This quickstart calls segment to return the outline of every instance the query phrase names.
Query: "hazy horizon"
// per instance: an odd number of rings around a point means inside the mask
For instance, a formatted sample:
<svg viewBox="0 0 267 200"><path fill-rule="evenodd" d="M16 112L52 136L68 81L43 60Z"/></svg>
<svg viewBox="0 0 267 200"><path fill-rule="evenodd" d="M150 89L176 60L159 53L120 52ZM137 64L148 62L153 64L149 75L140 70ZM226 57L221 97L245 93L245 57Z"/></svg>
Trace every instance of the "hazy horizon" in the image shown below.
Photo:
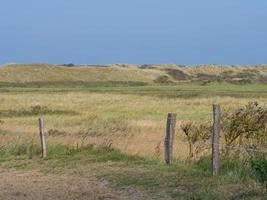
<svg viewBox="0 0 267 200"><path fill-rule="evenodd" d="M45 65L67 65L72 64L78 66L86 65L91 66L111 65L168 65L187 66L200 66L205 65L230 66L250 66L263 65L267 65L267 63L263 63L247 64L231 64L209 63L188 64L170 63L47 63L31 62L33 63L23 62L20 63L16 62L11 62L7 63L0 63L0 66L7 65L32 65L36 64Z"/></svg>
<svg viewBox="0 0 267 200"><path fill-rule="evenodd" d="M248 0L228 0L222 1L206 0L202 1L184 0L170 0L166 1L156 0L147 0L125 1L121 0L109 1L100 0L96 1L90 1L82 0L78 1L48 0L43 2L31 0L20 1L16 0L1 0L0 5L0 22L1 26L0 37L0 64L13 63L40 63L65 64L69 63L80 64L111 64L115 63L154 64L174 64L187 65L210 64L233 65L250 65L267 63L266 51L267 41L267 24L265 20L267 16L267 2L263 0L252 2Z"/></svg>

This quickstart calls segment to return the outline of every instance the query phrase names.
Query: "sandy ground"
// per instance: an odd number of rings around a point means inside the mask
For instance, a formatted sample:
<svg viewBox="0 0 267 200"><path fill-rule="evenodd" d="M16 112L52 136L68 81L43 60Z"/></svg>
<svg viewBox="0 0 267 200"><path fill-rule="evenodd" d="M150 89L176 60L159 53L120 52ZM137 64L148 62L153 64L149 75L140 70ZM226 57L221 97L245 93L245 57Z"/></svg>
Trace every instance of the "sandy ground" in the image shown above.
<svg viewBox="0 0 267 200"><path fill-rule="evenodd" d="M0 169L0 199L11 200L74 200L119 199L144 199L145 197L139 192L130 188L129 191L125 192L116 191L108 187L108 183L104 181L100 181L93 178L88 179L84 178L75 177L58 175L49 175L34 171L26 172L10 170Z"/></svg>

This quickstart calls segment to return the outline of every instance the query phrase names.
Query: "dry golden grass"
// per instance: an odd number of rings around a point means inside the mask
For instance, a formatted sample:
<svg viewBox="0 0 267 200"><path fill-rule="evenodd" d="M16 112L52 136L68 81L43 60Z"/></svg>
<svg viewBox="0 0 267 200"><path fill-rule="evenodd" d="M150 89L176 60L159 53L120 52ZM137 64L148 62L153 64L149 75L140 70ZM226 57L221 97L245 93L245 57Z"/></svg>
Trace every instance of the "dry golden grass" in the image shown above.
<svg viewBox="0 0 267 200"><path fill-rule="evenodd" d="M164 134L165 130L166 116L168 112L177 112L177 132L174 151L176 157L180 157L185 158L187 154L187 146L184 138L179 128L179 122L190 119L197 120L207 120L211 119L211 114L212 104L216 102L221 104L223 108L235 107L239 105L244 105L251 101L256 100L261 104L267 104L267 98L239 98L225 97L193 98L188 99L170 98L162 98L156 97L125 94L111 94L107 93L103 94L87 92L67 92L57 93L35 92L29 92L25 93L0 93L0 110L4 110L13 109L13 110L26 109L36 105L46 106L51 109L58 110L66 110L79 112L75 115L47 115L43 116L45 120L45 128L47 132L51 129L61 131L62 135L47 135L48 143L54 142L75 145L84 145L88 143L94 143L100 145L107 145L112 144L112 146L128 153L135 154L153 156L162 156L163 142ZM30 140L31 139L38 140L38 131L37 120L39 116L26 116L22 117L17 117L1 118L4 123L0 125L1 132L0 137L1 145L17 140L24 139Z"/></svg>
<svg viewBox="0 0 267 200"><path fill-rule="evenodd" d="M150 68L141 68L137 65L109 65L105 67L95 66L81 66L71 67L59 66L44 64L13 64L9 65L3 66L0 69L0 82L22 83L35 82L84 82L104 82L115 81L136 82L153 83L155 79L163 75L168 76L170 80L175 81L166 71L166 69L176 69L182 71L191 77L195 77L199 74L213 75L217 76L224 72L228 73L229 72L234 74L243 73L254 73L258 78L261 76L267 76L267 66L265 65L241 67L242 66L228 66L208 65L194 66L180 67L176 65L168 64L170 65L151 65Z"/></svg>
<svg viewBox="0 0 267 200"><path fill-rule="evenodd" d="M44 64L32 64L28 65L10 65L0 68L0 78L1 82L16 82L14 83L49 81L83 81L87 82L120 81L134 81L153 82L154 79L164 73L158 70L140 69L129 67L126 68L117 66L105 67L78 67L73 68L61 66L48 65Z"/></svg>

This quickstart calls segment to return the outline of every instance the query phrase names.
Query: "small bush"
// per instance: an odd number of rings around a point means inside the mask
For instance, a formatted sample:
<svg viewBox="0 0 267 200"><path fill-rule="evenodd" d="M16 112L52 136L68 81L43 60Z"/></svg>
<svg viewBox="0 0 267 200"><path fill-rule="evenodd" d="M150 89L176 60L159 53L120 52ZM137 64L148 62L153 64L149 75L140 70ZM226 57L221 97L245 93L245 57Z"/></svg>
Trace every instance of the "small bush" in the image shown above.
<svg viewBox="0 0 267 200"><path fill-rule="evenodd" d="M151 69L155 68L155 66L150 64L144 64L138 67L141 69Z"/></svg>
<svg viewBox="0 0 267 200"><path fill-rule="evenodd" d="M51 110L49 110L46 106L42 106L38 105L36 106L32 106L30 110L30 111L32 115L45 114L51 112Z"/></svg>
<svg viewBox="0 0 267 200"><path fill-rule="evenodd" d="M173 83L173 81L171 81L169 76L163 75L158 77L154 80L154 83Z"/></svg>
<svg viewBox="0 0 267 200"><path fill-rule="evenodd" d="M64 136L68 135L68 133L64 131L62 131L55 129L52 129L48 130L48 135L51 136Z"/></svg>
<svg viewBox="0 0 267 200"><path fill-rule="evenodd" d="M167 69L166 72L167 70L167 74L174 78L175 80L179 81L186 80L190 80L192 77L181 70L177 69Z"/></svg>
<svg viewBox="0 0 267 200"><path fill-rule="evenodd" d="M49 107L38 105L34 106L33 106L28 109L24 109L14 110L11 109L7 110L0 110L0 116L3 117L17 117L28 116L45 115L62 114L69 115L73 115L78 114L74 111L62 110L54 110L47 108Z"/></svg>
<svg viewBox="0 0 267 200"><path fill-rule="evenodd" d="M223 79L230 79L234 77L233 73L234 75L234 71L230 70L227 71L225 71L220 74L220 77L221 75Z"/></svg>
<svg viewBox="0 0 267 200"><path fill-rule="evenodd" d="M260 154L255 156L250 159L250 164L251 168L253 171L258 181L259 180L267 189L267 159L266 155Z"/></svg>
<svg viewBox="0 0 267 200"><path fill-rule="evenodd" d="M244 72L237 73L235 76L238 78L247 79L252 79L256 77L256 74L252 73L253 72L248 72L244 71Z"/></svg>
<svg viewBox="0 0 267 200"><path fill-rule="evenodd" d="M71 63L67 63L69 64L63 64L63 66L70 67L75 67L75 64Z"/></svg>
<svg viewBox="0 0 267 200"><path fill-rule="evenodd" d="M236 79L228 80L229 83L234 84L241 85L252 84L253 83L251 79L247 79L243 78L244 79Z"/></svg>
<svg viewBox="0 0 267 200"><path fill-rule="evenodd" d="M184 122L181 124L181 128L186 137L187 143L188 143L189 153L188 158L191 159L194 157L194 154L197 154L201 152L205 149L205 142L211 138L211 129L210 122L200 123L189 121L188 122Z"/></svg>
<svg viewBox="0 0 267 200"><path fill-rule="evenodd" d="M210 74L206 74L201 73L197 74L197 79L198 81L202 81L217 82L221 82L223 79L223 77L216 75Z"/></svg>
<svg viewBox="0 0 267 200"><path fill-rule="evenodd" d="M250 102L245 107L237 109L233 111L227 111L223 112L222 119L222 126L224 139L227 146L229 146L238 142L238 146L239 145L243 147L247 147L254 148L267 147L267 109L262 107L256 102Z"/></svg>

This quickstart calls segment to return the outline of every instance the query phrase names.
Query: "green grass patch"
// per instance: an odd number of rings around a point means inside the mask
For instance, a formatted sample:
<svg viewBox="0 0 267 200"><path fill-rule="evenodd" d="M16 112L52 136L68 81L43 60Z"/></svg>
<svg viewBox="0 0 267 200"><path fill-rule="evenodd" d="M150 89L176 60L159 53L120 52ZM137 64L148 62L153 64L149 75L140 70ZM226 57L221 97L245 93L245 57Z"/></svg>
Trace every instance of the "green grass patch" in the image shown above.
<svg viewBox="0 0 267 200"><path fill-rule="evenodd" d="M39 159L39 151L34 151L34 156L29 160L27 154L27 146L18 146L5 156L1 153L0 165L3 167L13 168L21 170L37 169L47 173L51 173L72 174L84 177L93 175L99 178L108 180L112 186L120 190L126 190L130 188L135 188L148 194L154 199L231 199L262 199L266 194L266 190L259 185L255 185L254 180L248 176L243 175L237 170L241 168L241 164L237 165L238 161L226 160L221 160L221 172L218 177L212 177L208 169L210 165L209 158L204 159L195 164L178 161L175 161L172 165L168 166L156 159L146 158L134 155L128 155L117 150L109 148L101 148L92 146L88 146L81 148L66 146L58 144L48 145L48 157L45 159ZM232 169L236 174L229 173ZM38 147L34 145L34 150Z"/></svg>
<svg viewBox="0 0 267 200"><path fill-rule="evenodd" d="M149 83L134 81L106 81L100 82L74 81L41 81L39 82L22 82L24 83L18 82L0 82L0 88L79 88L98 87L108 87L137 86L144 86L148 84Z"/></svg>
<svg viewBox="0 0 267 200"><path fill-rule="evenodd" d="M182 84L170 85L140 85L136 84L122 85L115 85L111 84L103 85L94 84L81 86L77 85L66 84L58 85L51 85L54 87L48 87L44 85L41 87L8 87L0 88L0 92L60 92L81 91L85 91L101 93L129 94L147 95L152 96L180 98L189 98L201 96L222 96L245 97L251 97L252 94L255 97L267 97L267 84L256 84L242 85L228 84L224 83L220 84L202 85L190 83L180 83Z"/></svg>

